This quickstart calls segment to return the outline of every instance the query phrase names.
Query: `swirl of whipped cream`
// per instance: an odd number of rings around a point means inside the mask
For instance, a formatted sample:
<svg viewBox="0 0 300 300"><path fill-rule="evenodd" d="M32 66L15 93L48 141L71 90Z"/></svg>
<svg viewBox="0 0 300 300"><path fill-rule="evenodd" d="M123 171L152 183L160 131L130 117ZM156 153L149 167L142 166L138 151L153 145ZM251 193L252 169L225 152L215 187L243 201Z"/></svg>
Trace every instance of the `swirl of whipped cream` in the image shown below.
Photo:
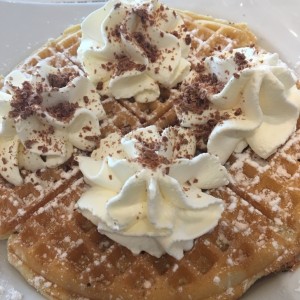
<svg viewBox="0 0 300 300"><path fill-rule="evenodd" d="M138 1L128 0L111 0L103 7L89 15L82 24L82 40L78 52L78 57L92 82L96 85L102 94L112 96L117 99L134 97L137 102L148 102L156 100L160 93L159 84L165 87L172 87L183 80L188 73L191 65L186 59L189 52L190 38L184 30L184 22L177 13L154 0L142 0Z"/></svg>
<svg viewBox="0 0 300 300"><path fill-rule="evenodd" d="M273 54L253 48L241 48L226 52L217 52L214 56L205 58L204 64L205 74L203 78L208 74L213 77L209 84L205 83L200 83L200 89L202 84L204 96L202 103L203 109L196 113L191 110L176 109L182 126L187 127L203 125L210 121L218 123L211 131L207 144L208 152L219 157L223 164L229 157L233 151L242 151L248 144L261 158L266 158L273 154L279 146L283 144L294 131L299 114L300 100L300 91L295 87L296 80L294 74L279 58L277 54ZM198 81L195 73L189 75L188 84Z"/></svg>
<svg viewBox="0 0 300 300"><path fill-rule="evenodd" d="M4 83L4 91L0 95L0 102L2 118L0 136L0 157L0 174L10 182L19 186L23 181L18 168L23 168L33 171L47 167L56 167L69 159L73 152L73 146L84 151L91 151L96 147L100 132L99 121L105 117L105 113L99 98L92 83L88 80L77 66L65 66L58 69L44 61L37 65L37 73L28 74L17 70L6 76Z"/></svg>
<svg viewBox="0 0 300 300"><path fill-rule="evenodd" d="M216 226L223 210L222 200L216 198L201 191L201 188L206 189L218 187L228 183L226 169L221 165L216 157L206 153L194 157L196 144L194 137L188 129L178 128L168 128L160 135L155 126L150 126L132 132L122 138L119 134L113 133L105 139L101 140L99 149L94 151L91 158L78 156L79 166L84 175L86 182L92 186L78 201L77 206L81 213L95 224L100 232L131 250L135 254L145 251L157 257L167 253L178 259L183 258L183 252L192 248L194 239L204 234Z"/></svg>

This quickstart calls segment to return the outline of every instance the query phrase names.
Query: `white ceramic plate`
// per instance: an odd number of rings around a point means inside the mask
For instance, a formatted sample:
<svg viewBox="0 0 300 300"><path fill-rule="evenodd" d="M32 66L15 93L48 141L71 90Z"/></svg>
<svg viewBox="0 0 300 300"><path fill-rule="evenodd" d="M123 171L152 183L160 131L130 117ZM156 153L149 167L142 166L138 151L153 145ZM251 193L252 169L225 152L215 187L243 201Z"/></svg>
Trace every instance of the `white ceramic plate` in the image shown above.
<svg viewBox="0 0 300 300"><path fill-rule="evenodd" d="M280 54L281 58L300 73L299 63L300 57L300 1L296 0L202 0L193 1L173 0L163 0L167 4L174 7L192 10L237 22L247 22L259 39L259 43L269 50ZM42 44L49 38L57 36L68 26L79 22L89 13L101 5L100 3L69 4L39 4L9 3L0 0L0 74L6 75L14 66ZM246 294L242 299L247 300L263 299L268 300L279 300L283 299L292 300L300 299L300 269L294 272L283 273L260 280ZM24 282L23 278L6 262L6 243L2 241L0 245L0 300L18 300L22 296L24 300L39 300L44 299Z"/></svg>

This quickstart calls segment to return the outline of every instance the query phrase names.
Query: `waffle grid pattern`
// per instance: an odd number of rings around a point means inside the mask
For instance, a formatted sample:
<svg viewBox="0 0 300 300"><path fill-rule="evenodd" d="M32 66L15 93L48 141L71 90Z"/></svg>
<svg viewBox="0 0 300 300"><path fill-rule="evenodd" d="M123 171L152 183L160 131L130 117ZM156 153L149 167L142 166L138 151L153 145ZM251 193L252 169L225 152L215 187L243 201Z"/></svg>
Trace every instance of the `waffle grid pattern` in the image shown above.
<svg viewBox="0 0 300 300"><path fill-rule="evenodd" d="M281 270L292 264L299 251L299 232L296 218L291 211L298 205L299 191L295 186L298 181L298 143L291 142L273 157L269 165L265 166L265 162L259 161L250 153L244 153L247 159L232 158L229 167L233 180L229 187L212 190L213 195L224 199L226 208L218 226L211 232L197 239L192 250L188 252L182 260L178 261L166 255L158 259L144 253L135 257L130 251L110 240L97 232L97 228L81 215L76 209L76 202L86 187L82 179L72 178L58 193L42 200L38 206L32 206L28 212L33 215L26 221L19 219L22 229L10 236L8 244L9 260L39 292L49 299L197 299L215 300L237 299L259 278L272 272ZM120 131L124 134L135 128L155 124L162 128L178 122L170 98L146 104L139 104L124 100L118 101L108 98L101 101L109 118L101 124L102 137L107 136L110 132ZM231 23L202 16L179 12L184 18L195 37L197 50L200 57L208 54L220 46L223 48L245 46L255 42L255 38L244 25ZM47 46L25 62L25 67L29 70L35 66L38 61L51 57L58 52L69 63L79 64L76 58L76 51L80 41L80 27L75 26L68 29L59 39L50 41ZM294 206L290 208L282 202L277 206L282 209L274 212L271 206L251 195L261 191L267 187L274 192L288 194ZM289 187L284 190L281 186L288 179ZM287 216L278 213L287 210ZM255 182L256 177L262 178Z"/></svg>

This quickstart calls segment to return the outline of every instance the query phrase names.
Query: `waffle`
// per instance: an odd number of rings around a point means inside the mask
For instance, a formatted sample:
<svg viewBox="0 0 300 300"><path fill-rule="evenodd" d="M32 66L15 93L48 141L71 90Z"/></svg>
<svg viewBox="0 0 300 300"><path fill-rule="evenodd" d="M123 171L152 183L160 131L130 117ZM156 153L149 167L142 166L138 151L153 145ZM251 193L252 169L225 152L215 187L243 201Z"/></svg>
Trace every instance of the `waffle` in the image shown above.
<svg viewBox="0 0 300 300"><path fill-rule="evenodd" d="M84 297L90 299L234 299L241 295L256 279L271 272L280 270L294 259L295 251L293 232L279 231L271 221L229 189L225 188L211 192L225 200L227 208L218 225L212 232L197 239L194 248L186 254L182 260L178 261L166 255L158 259L145 253L135 256L128 250L98 233L96 227L74 209L74 205L83 189L77 181L65 195L61 195L50 202L27 222L20 233L12 235L9 240L9 260L38 291L50 299L80 299Z"/></svg>
<svg viewBox="0 0 300 300"><path fill-rule="evenodd" d="M34 173L23 171L22 175L26 178L25 183L21 186L14 186L6 182L4 179L0 178L0 199L1 203L0 210L0 238L3 239L7 238L11 233L18 229L21 224L32 215L32 213L42 207L46 203L65 190L74 180L80 176L78 168L74 166L69 166L66 164L63 168L49 169Z"/></svg>
<svg viewBox="0 0 300 300"><path fill-rule="evenodd" d="M192 35L194 41L192 45L193 51L199 58L210 54L215 50L220 50L226 47L228 50L251 45L256 42L256 37L248 28L245 24L238 23L234 24L224 20L215 19L211 17L199 15L184 11L175 10L180 14ZM178 122L174 107L174 102L172 96L168 90L161 88L160 97L155 101L147 103L139 103L134 101L134 99L122 99L118 101L129 113L137 118L142 126L156 125L162 129L168 126L174 125ZM64 54L75 63L81 66L76 56L77 50L80 44L81 34L80 25L75 25L65 30L62 36L55 40L52 45L56 50Z"/></svg>
<svg viewBox="0 0 300 300"><path fill-rule="evenodd" d="M70 161L66 163L62 166L54 169L40 170L33 172L22 170L21 174L24 179L24 184L20 186L14 186L0 177L0 195L1 200L0 213L0 239L5 239L13 232L19 228L25 220L31 216L33 212L39 209L46 203L62 192L75 180L80 176L79 169L70 158ZM72 66L73 64L67 57L59 54L54 46L54 41L48 43L33 54L23 62L16 67L23 72L30 74L34 73L38 67L36 66L39 62L47 60L48 64L58 68L66 66ZM7 92L5 85L2 85L2 90Z"/></svg>
<svg viewBox="0 0 300 300"><path fill-rule="evenodd" d="M232 157L230 165L228 168L231 174L231 187L235 192L243 197L264 214L278 224L287 226L295 231L300 238L300 204L299 189L300 183L299 179L300 169L299 161L300 155L300 130L298 130L280 150L268 160L264 160L260 159L250 151L248 150L241 154L237 154Z"/></svg>
<svg viewBox="0 0 300 300"><path fill-rule="evenodd" d="M221 50L225 49L228 50L236 48L249 46L256 43L256 37L244 23L235 23L220 19L216 19L212 17L197 14L185 11L177 11L183 18L188 29L195 38L193 41L192 45L196 50L198 57L209 56L216 50Z"/></svg>
<svg viewBox="0 0 300 300"><path fill-rule="evenodd" d="M211 195L224 199L226 207L218 225L210 232L196 240L193 249L187 252L182 260L178 261L166 254L158 259L145 253L135 256L130 251L97 232L97 228L80 214L75 208L75 204L87 187L78 173L74 173L58 192L48 197L29 195L39 204L31 207L24 201L20 202L28 212L25 218L17 220L10 232L14 231L8 241L8 258L10 262L36 290L49 299L203 299L210 300L237 299L259 278L273 272L285 270L293 265L300 251L299 244L297 204L298 192L297 185L297 139L293 139L268 161L258 161L251 151L232 157L227 166L232 178L229 187L210 190ZM106 137L109 133L119 131L124 134L135 128L154 124L161 128L176 124L177 120L171 97L165 97L151 103L139 104L129 100L101 99L108 118L100 123L102 137ZM185 12L179 11L193 35L193 48L199 57L210 54L215 50L245 46L255 43L255 37L245 25L231 23ZM61 55L70 62L80 66L75 54L80 41L81 34L79 26L73 26L57 39L49 42L43 49L26 61L26 68L33 68L37 62L53 55ZM292 200L292 208L290 202L281 202L282 211L288 210L286 216L272 210L271 204L255 200L254 194L273 184L273 192ZM252 182L254 177L265 178L259 187ZM56 183L50 175L45 177L48 187ZM285 190L279 187L287 179L289 188ZM279 169L275 178L272 173L275 168ZM62 177L61 168L58 172L59 183ZM280 168L286 169L291 176L287 176Z"/></svg>

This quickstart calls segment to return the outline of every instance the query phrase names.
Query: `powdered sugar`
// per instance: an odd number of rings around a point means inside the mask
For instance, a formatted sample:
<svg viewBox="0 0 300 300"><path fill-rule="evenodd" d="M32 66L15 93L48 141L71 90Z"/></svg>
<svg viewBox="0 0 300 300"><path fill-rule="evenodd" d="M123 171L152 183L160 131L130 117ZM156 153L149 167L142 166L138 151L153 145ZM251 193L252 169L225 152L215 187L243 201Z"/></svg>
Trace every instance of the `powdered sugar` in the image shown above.
<svg viewBox="0 0 300 300"><path fill-rule="evenodd" d="M218 285L219 284L221 280L220 277L216 276L215 276L213 280L214 284Z"/></svg>

